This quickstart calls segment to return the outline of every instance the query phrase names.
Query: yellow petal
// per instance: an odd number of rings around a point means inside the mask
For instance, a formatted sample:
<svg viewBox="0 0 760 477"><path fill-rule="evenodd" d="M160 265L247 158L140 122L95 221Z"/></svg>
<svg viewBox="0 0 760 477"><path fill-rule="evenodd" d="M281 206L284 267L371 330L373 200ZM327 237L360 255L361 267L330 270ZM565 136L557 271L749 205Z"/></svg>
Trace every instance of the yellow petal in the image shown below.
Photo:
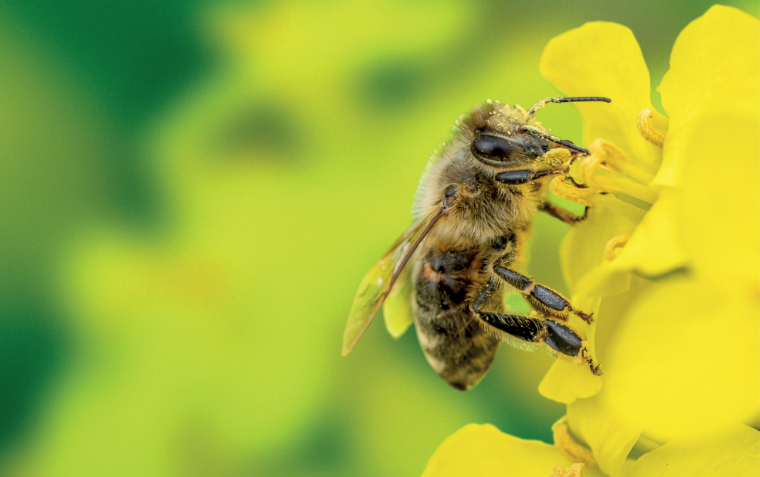
<svg viewBox="0 0 760 477"><path fill-rule="evenodd" d="M594 335L601 324L603 337L614 333L619 313L616 303L621 300L604 301L606 310L612 307L611 311L601 311L600 304L603 297L623 294L631 288L631 273L615 268L604 256L605 245L613 238L632 233L644 214L642 210L609 196L598 196L597 205L589 210L588 219L568 233L561 246L560 254L567 282L572 292L571 300L576 308L594 313L595 321L589 328L584 326L579 330L586 335L591 353L597 362L601 363L603 373L605 368L603 356L597 350L598 338ZM601 380L587 372L585 367L559 361L554 363L539 386L539 392L549 399L568 404L579 398L586 398L597 394L601 388Z"/></svg>
<svg viewBox="0 0 760 477"><path fill-rule="evenodd" d="M625 477L656 477L677 476L700 477L723 477L756 476L760 467L760 432L747 426L736 425L710 436L672 441L642 456L628 470Z"/></svg>
<svg viewBox="0 0 760 477"><path fill-rule="evenodd" d="M617 257L612 262L615 269L630 271L635 271L642 275L649 277L660 276L686 266L688 262L680 234L677 225L677 191L666 187L660 193L659 199L647 213Z"/></svg>
<svg viewBox="0 0 760 477"><path fill-rule="evenodd" d="M701 277L756 297L759 282L760 244L760 163L760 111L753 114L704 116L685 136L688 140L681 150L690 158L684 169L683 188L678 206L681 231L685 247L692 260L694 269ZM714 152L722 149L727 152L719 155ZM727 141L734 142L726 149Z"/></svg>
<svg viewBox="0 0 760 477"><path fill-rule="evenodd" d="M592 451L600 469L607 475L617 475L626 458L640 436L640 429L634 425L626 423L618 418L611 409L605 407L601 399L603 392L599 395L586 399L578 400L568 406L566 420L573 434L584 441Z"/></svg>
<svg viewBox="0 0 760 477"><path fill-rule="evenodd" d="M610 297L602 294L592 297L585 295L573 295L572 300L579 308L593 312L595 320L587 329L580 328L582 332L586 331L589 348L592 356L602 367L602 378L589 374L586 367L573 365L572 363L561 361L555 362L539 385L539 391L543 396L556 401L569 404L576 400L593 396L602 390L604 379L608 371L607 358L609 343L618 331L620 318L636 299L652 285L650 281L619 271L614 273L625 277L619 277L613 274L596 271L592 273L601 277L612 277L611 281L622 288ZM598 290L605 292L611 290L601 285Z"/></svg>
<svg viewBox="0 0 760 477"><path fill-rule="evenodd" d="M540 441L524 440L503 433L491 425L469 424L446 439L431 458L422 477L498 476L545 477L551 476L555 466L570 467L573 463L566 458L558 448ZM586 468L583 473L584 477L602 477L597 468Z"/></svg>
<svg viewBox="0 0 760 477"><path fill-rule="evenodd" d="M653 286L651 282L635 276L631 277L629 292L602 298L597 312L595 329L596 357L601 365L604 373L601 378L602 388L598 394L589 398L575 400L567 406L567 422L573 434L584 441L592 450L600 468L609 475L616 475L628 454L638 439L641 431L641 426L634 422L629 422L618 415L618 409L606 404L607 382L610 377L618 374L618 370L610 360L610 355L614 353L613 338L620 335L621 316L643 294L648 292ZM569 389L574 389L579 385L573 384Z"/></svg>
<svg viewBox="0 0 760 477"><path fill-rule="evenodd" d="M600 391L602 384L601 378L591 373L588 366L579 364L567 360L557 359L552 365L547 373L539 384L539 393L549 399L566 404L570 403L580 398L585 398L595 395ZM571 316L571 321L585 338L588 351L594 362L598 364L598 359L595 344L596 321L589 325L584 324L578 319L576 323ZM602 298L585 295L574 295L571 301L577 309L598 316L599 306Z"/></svg>
<svg viewBox="0 0 760 477"><path fill-rule="evenodd" d="M603 392L599 394L606 407L614 411L615 415L641 427L646 436L661 442L671 438L736 422L748 422L757 418L760 389L760 364L757 357L760 353L760 329L757 304L728 289L717 295L710 281L695 281L684 278L667 283L659 283L633 305L614 336L608 341L603 356L606 369Z"/></svg>
<svg viewBox="0 0 760 477"><path fill-rule="evenodd" d="M662 96L663 106L670 117L669 131L665 141L663 165L653 183L671 187L680 184L680 171L684 162L692 159L687 150L695 122L708 114L721 111L729 115L741 113L757 114L760 85L760 22L750 15L732 7L714 6L704 15L691 23L683 30L676 41L671 55L670 68L658 89ZM713 152L725 151L726 144L725 140L721 147Z"/></svg>
<svg viewBox="0 0 760 477"><path fill-rule="evenodd" d="M648 142L639 134L636 127L638 114L644 109L652 109L650 98L650 80L648 71L640 49L631 31L626 27L614 23L592 22L554 38L547 46L541 59L541 73L566 96L605 96L611 98L612 104L586 103L576 103L584 124L584 145L598 138L603 138L614 143L630 154L632 158L648 166L653 173L661 160L661 149Z"/></svg>
<svg viewBox="0 0 760 477"><path fill-rule="evenodd" d="M631 274L614 266L614 262L605 261L588 272L583 278L579 280L576 289L577 296L573 295L574 302L586 297L591 296L601 297L614 295L626 292L630 286L630 282Z"/></svg>
<svg viewBox="0 0 760 477"><path fill-rule="evenodd" d="M589 372L588 366L583 366L577 365L568 361L558 359L552 365L549 370L540 383L538 389L540 394L549 399L559 402L567 404L571 403L580 398L587 398L597 394L601 389L603 380Z"/></svg>
<svg viewBox="0 0 760 477"><path fill-rule="evenodd" d="M589 209L588 218L578 226L571 229L563 241L560 250L561 260L566 282L574 295L579 294L578 288L583 280L588 280L587 276L591 270L605 263L604 250L607 243L614 237L632 234L637 225L644 215L644 211L610 196L596 196L595 201L596 206ZM589 293L588 286L584 286L583 294Z"/></svg>

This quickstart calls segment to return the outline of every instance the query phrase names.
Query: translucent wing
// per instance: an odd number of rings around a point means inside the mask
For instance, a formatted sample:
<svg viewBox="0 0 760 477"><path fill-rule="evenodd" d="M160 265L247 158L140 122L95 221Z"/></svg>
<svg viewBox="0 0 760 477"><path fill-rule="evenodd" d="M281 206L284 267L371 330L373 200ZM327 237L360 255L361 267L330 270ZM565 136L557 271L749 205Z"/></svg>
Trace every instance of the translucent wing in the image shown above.
<svg viewBox="0 0 760 477"><path fill-rule="evenodd" d="M413 313L411 301L412 297L411 267L405 267L400 273L398 278L383 304L383 313L386 329L391 336L395 339L401 337L413 322Z"/></svg>
<svg viewBox="0 0 760 477"><path fill-rule="evenodd" d="M367 274L360 284L354 299L344 333L342 353L344 357L352 350L377 313L409 259L428 232L446 209L442 208L420 222L416 223L400 236L371 270Z"/></svg>

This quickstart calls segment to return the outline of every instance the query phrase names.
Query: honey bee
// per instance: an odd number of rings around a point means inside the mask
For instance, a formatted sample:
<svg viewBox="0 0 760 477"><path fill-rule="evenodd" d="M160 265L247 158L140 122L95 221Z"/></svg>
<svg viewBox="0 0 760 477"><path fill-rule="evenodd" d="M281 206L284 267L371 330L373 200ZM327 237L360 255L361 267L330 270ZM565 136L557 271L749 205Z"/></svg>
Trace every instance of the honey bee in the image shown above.
<svg viewBox="0 0 760 477"><path fill-rule="evenodd" d="M432 156L421 179L415 201L413 225L394 243L361 282L350 311L343 341L343 356L351 351L388 297L397 295L400 287L411 286L408 302L400 305L410 307L420 343L429 364L450 386L458 390L469 390L483 378L493 361L501 341L508 341L530 349L545 345L552 354L587 364L594 375L601 374L600 367L594 363L580 334L566 322L571 313L590 323L593 317L573 307L567 298L517 271L534 216L540 211L573 225L584 219L546 201L546 190L550 177L567 173L573 161L587 150L553 136L534 117L546 104L582 101L611 101L601 97L545 98L528 110L490 100L478 106L455 122L450 139ZM528 317L505 313L504 296L509 287L522 294L536 312Z"/></svg>

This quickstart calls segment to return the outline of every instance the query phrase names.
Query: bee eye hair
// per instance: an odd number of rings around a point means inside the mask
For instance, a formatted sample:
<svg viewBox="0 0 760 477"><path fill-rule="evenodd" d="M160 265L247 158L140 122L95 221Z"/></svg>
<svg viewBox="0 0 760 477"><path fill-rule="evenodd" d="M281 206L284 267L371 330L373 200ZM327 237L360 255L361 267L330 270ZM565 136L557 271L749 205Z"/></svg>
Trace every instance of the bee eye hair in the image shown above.
<svg viewBox="0 0 760 477"><path fill-rule="evenodd" d="M489 159L502 161L506 159L515 151L521 150L520 146L505 138L487 133L477 135L472 144L472 151L478 156Z"/></svg>

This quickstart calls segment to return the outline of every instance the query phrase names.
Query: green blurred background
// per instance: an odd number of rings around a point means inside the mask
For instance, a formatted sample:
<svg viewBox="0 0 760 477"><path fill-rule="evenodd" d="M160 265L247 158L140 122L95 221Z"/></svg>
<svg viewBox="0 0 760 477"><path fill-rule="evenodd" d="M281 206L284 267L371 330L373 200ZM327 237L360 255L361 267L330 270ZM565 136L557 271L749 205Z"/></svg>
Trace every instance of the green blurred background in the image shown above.
<svg viewBox="0 0 760 477"><path fill-rule="evenodd" d="M345 318L360 279L409 223L413 194L427 158L459 115L487 97L525 106L558 93L537 71L542 49L552 37L590 20L618 21L632 28L642 47L656 87L667 68L670 49L679 31L712 4L706 1L573 2L399 1L188 1L0 0L0 476L116 475L419 476L432 452L447 436L468 422L489 422L518 437L551 441L550 425L563 414L564 406L543 399L535 388L552 360L544 353L526 353L504 347L490 373L477 388L464 394L452 390L428 367L413 332L394 342L377 323L348 358L339 358ZM568 228L554 220L537 218L529 272L541 282L566 292L558 264L558 245ZM580 122L572 106L551 106L540 117L561 137L580 140ZM757 1L728 2L758 16Z"/></svg>

